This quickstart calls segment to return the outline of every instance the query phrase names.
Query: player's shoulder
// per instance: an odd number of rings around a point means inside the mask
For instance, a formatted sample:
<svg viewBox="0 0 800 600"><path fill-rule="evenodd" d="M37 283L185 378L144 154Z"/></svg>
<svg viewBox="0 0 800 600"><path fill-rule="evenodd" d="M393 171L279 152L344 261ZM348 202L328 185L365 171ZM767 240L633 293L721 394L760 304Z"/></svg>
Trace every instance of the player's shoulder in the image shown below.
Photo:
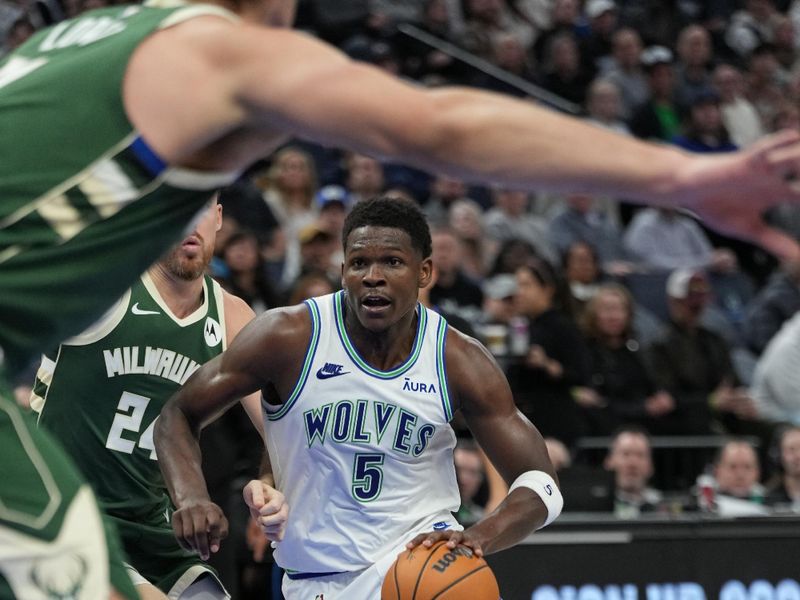
<svg viewBox="0 0 800 600"><path fill-rule="evenodd" d="M259 336L268 339L270 343L292 343L298 341L306 341L311 334L312 328L312 319L306 304L298 304L269 309L258 316L254 319L252 326Z"/></svg>
<svg viewBox="0 0 800 600"><path fill-rule="evenodd" d="M500 367L493 356L481 342L475 338L448 326L445 350L445 366L448 378L454 388L459 404L475 396L479 396L498 385L503 385L505 377Z"/></svg>
<svg viewBox="0 0 800 600"><path fill-rule="evenodd" d="M493 357L482 343L477 339L460 331L448 323L447 328L447 339L445 357L449 367L459 365L465 362L469 363L489 361L494 362Z"/></svg>

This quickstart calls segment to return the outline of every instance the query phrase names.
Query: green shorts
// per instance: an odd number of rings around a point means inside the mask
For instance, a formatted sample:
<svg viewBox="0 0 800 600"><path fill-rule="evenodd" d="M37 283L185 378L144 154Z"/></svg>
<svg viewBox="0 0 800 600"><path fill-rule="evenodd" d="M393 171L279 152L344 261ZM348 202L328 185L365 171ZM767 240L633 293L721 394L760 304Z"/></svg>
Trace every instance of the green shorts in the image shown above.
<svg viewBox="0 0 800 600"><path fill-rule="evenodd" d="M119 533L125 553L128 558L127 564L145 580L157 587L171 598L177 598L190 585L202 575L208 574L219 582L220 588L224 589L214 569L204 562L194 553L182 549L178 543L171 526L162 514L148 520L138 520L134 522L114 516L106 516Z"/></svg>
<svg viewBox="0 0 800 600"><path fill-rule="evenodd" d="M105 536L102 519L93 494L65 453L47 433L38 429L30 416L22 412L10 398L9 387L0 373L0 511L0 600L26 599L35 600L56 597L83 599L107 598L109 594L109 564L122 561L113 535ZM139 600L129 577L114 583L119 592L131 600Z"/></svg>

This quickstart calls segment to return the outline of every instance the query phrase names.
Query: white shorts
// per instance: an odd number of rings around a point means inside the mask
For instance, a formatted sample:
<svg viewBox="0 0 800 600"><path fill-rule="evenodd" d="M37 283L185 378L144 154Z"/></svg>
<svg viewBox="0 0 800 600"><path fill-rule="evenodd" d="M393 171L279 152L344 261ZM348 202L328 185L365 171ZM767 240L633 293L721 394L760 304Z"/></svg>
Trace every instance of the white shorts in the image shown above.
<svg viewBox="0 0 800 600"><path fill-rule="evenodd" d="M369 567L358 571L347 572L329 576L293 580L284 574L282 585L282 591L286 600L375 600L381 598L381 589L385 575L389 570L397 557L405 548L405 542L396 547L384 557Z"/></svg>
<svg viewBox="0 0 800 600"><path fill-rule="evenodd" d="M303 579L291 579L285 574L282 583L282 590L286 600L376 600L381 598L381 589L385 576L400 553L404 551L406 544L418 534L433 531L432 524L444 518L440 514L426 527L408 534L403 540L372 565L363 569L328 576ZM451 516L449 520L454 524L449 530L464 530Z"/></svg>

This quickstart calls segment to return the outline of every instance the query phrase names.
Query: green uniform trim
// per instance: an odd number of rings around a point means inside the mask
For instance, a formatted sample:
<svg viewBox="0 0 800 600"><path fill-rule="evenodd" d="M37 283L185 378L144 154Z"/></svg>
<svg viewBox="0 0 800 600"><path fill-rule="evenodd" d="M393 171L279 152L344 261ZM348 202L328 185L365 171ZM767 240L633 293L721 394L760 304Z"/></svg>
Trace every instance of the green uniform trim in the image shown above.
<svg viewBox="0 0 800 600"><path fill-rule="evenodd" d="M277 420L284 416L291 408L296 401L305 385L310 371L319 341L320 331L321 325L318 306L312 298L304 302L310 311L312 329L311 336L306 351L301 373L295 386L288 399L280 409L274 412L269 412L269 407L265 403L267 419L272 421Z"/></svg>
<svg viewBox="0 0 800 600"><path fill-rule="evenodd" d="M386 380L396 378L407 372L416 362L422 350L422 344L427 324L427 310L418 302L417 309L418 320L416 334L410 355L403 364L389 371L382 371L371 366L362 358L349 338L346 329L343 305L344 291L339 291L334 296L334 310L336 318L336 328L345 351L358 368L367 374L377 378Z"/></svg>

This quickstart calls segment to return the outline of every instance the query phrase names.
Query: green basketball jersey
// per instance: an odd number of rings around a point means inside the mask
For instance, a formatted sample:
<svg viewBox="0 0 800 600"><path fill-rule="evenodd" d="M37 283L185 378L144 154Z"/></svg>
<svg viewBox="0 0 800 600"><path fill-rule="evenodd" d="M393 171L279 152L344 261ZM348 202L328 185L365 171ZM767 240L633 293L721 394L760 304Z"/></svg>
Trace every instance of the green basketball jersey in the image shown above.
<svg viewBox="0 0 800 600"><path fill-rule="evenodd" d="M40 32L0 62L0 291L0 348L12 373L30 362L36 355L86 328L179 237L210 197L211 191L232 181L234 174L192 172L164 165L129 122L121 100L121 87L128 60L141 41L153 32L199 15L216 14L236 19L231 13L209 5L188 5L172 2L170 6L123 6L93 11Z"/></svg>
<svg viewBox="0 0 800 600"><path fill-rule="evenodd" d="M44 358L36 379L33 407L40 412L39 423L59 440L93 487L102 509L109 514L131 522L170 523L165 511L171 510L153 443L153 432L156 419L167 400L201 365L222 352L225 346L225 326L221 287L209 277L204 278L204 302L200 308L186 318L178 319L170 311L146 273L102 320L79 336L61 345L55 355Z"/></svg>

